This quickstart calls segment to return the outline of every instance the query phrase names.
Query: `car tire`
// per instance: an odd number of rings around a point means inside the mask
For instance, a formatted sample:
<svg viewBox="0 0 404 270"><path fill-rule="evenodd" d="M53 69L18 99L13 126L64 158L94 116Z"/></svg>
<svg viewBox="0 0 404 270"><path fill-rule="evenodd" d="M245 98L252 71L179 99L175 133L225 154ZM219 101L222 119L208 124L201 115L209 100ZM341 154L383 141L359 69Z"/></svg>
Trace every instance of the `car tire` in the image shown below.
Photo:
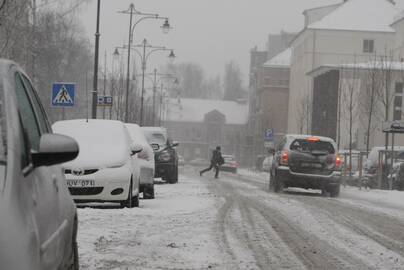
<svg viewBox="0 0 404 270"><path fill-rule="evenodd" d="M128 196L126 200L121 202L121 206L122 208L126 207L129 208L133 208L134 206L133 198L134 200L133 193L133 183L132 179L131 179L129 187Z"/></svg>
<svg viewBox="0 0 404 270"><path fill-rule="evenodd" d="M281 180L276 172L275 174L274 179L274 191L277 193L282 193L283 191L284 186L282 178Z"/></svg>
<svg viewBox="0 0 404 270"><path fill-rule="evenodd" d="M178 182L178 168L179 167L175 166L173 171L169 177L169 178L168 182L171 184L179 183Z"/></svg>
<svg viewBox="0 0 404 270"><path fill-rule="evenodd" d="M330 188L330 196L336 198L334 197L338 197L340 193L340 185L336 185L338 186L334 186Z"/></svg>
<svg viewBox="0 0 404 270"><path fill-rule="evenodd" d="M154 190L154 186L153 184L149 186L145 186L143 192L143 199L154 199L155 197Z"/></svg>

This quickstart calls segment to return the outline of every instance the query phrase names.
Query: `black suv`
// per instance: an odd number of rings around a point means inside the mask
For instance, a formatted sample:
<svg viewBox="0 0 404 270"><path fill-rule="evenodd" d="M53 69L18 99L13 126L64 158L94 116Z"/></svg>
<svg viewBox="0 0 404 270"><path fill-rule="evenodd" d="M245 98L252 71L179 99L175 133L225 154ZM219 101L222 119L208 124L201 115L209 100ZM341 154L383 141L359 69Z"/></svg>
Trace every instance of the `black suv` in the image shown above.
<svg viewBox="0 0 404 270"><path fill-rule="evenodd" d="M154 151L155 159L155 177L161 177L165 181L171 184L178 182L178 155L175 147L178 146L178 142L173 142L168 138L168 134L166 129L161 127L141 127L142 130L148 142L152 147Z"/></svg>
<svg viewBox="0 0 404 270"><path fill-rule="evenodd" d="M283 188L292 187L296 187L310 189L321 189L323 196L329 192L332 197L338 197L340 190L340 175L341 160L337 153L337 148L335 142L331 138L305 135L285 135L278 145L274 156L271 175L273 176L270 182L270 188L277 192L282 192Z"/></svg>

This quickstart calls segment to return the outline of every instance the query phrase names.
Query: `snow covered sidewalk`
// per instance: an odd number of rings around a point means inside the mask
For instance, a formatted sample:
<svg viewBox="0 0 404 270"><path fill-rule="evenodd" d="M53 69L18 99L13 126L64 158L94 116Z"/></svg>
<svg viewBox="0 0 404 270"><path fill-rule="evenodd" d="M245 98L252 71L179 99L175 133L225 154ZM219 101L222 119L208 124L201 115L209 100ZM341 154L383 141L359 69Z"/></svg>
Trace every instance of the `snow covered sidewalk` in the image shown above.
<svg viewBox="0 0 404 270"><path fill-rule="evenodd" d="M156 200L140 200L140 208L128 209L106 209L86 208L78 210L79 218L79 231L78 238L81 269L206 269L211 268L220 263L220 255L213 237L214 223L217 212L214 205L215 201L214 195L209 192L203 182L196 175L195 179L180 178L179 183L174 185L164 184L155 185L156 193Z"/></svg>

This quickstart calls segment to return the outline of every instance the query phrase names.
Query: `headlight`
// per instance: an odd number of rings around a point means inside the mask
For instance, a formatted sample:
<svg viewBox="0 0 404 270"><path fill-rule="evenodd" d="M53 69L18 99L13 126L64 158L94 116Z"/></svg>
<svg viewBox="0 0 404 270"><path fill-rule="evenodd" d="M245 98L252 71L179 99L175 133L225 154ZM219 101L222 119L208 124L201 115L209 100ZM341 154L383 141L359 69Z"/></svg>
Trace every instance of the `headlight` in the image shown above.
<svg viewBox="0 0 404 270"><path fill-rule="evenodd" d="M172 157L169 151L163 151L159 154L158 158L160 161L164 161L165 162L170 161Z"/></svg>

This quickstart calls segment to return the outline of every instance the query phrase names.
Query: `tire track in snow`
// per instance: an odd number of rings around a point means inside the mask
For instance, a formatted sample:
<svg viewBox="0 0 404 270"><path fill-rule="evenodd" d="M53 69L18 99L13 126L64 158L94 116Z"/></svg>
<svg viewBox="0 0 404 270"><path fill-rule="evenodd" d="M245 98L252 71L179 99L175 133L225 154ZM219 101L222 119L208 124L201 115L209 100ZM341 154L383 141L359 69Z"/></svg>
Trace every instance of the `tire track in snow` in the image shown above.
<svg viewBox="0 0 404 270"><path fill-rule="evenodd" d="M404 256L404 236L403 232L404 224L399 220L386 215L382 215L378 213L372 212L353 206L348 206L343 204L337 200L321 200L321 202L315 199L299 198L297 199L317 211L320 211L336 222L349 228L358 233L366 236L388 249L393 251L402 256Z"/></svg>

